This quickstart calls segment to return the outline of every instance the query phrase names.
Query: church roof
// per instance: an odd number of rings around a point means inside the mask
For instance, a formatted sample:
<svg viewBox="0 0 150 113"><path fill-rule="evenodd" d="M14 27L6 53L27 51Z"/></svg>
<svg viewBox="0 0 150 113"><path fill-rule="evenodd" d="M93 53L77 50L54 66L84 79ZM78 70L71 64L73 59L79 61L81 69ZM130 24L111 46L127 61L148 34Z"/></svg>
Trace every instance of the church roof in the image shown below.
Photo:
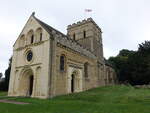
<svg viewBox="0 0 150 113"><path fill-rule="evenodd" d="M57 43L58 43L64 46L64 47L68 47L68 48L81 54L90 58L96 58L96 57L91 51L86 48L85 48L80 44L74 40L71 39L71 38L57 30L49 25L40 20L33 15L33 16L42 27L50 34L52 34L52 30L53 31L57 32L55 33L58 34L58 37L53 37L56 38L57 38Z"/></svg>

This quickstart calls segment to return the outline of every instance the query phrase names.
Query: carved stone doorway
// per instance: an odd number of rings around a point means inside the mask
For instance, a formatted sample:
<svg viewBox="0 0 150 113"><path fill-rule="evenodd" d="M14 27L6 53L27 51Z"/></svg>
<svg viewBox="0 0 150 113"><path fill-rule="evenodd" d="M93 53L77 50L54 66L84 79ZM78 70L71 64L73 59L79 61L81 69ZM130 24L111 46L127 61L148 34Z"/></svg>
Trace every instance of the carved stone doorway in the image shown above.
<svg viewBox="0 0 150 113"><path fill-rule="evenodd" d="M33 96L34 84L34 75L32 69L28 68L26 69L24 69L21 74L20 77L19 88L18 92L20 97L21 96L29 97Z"/></svg>

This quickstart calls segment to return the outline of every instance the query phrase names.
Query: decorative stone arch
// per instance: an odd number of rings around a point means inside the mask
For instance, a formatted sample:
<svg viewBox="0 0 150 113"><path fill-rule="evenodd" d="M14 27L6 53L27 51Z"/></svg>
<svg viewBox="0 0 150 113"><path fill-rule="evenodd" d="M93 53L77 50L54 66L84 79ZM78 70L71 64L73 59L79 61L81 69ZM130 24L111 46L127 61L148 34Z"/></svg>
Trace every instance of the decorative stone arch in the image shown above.
<svg viewBox="0 0 150 113"><path fill-rule="evenodd" d="M19 47L24 47L25 45L25 35L24 34L22 35L21 36L19 40Z"/></svg>
<svg viewBox="0 0 150 113"><path fill-rule="evenodd" d="M43 31L41 27L39 27L38 29L37 27L35 34L36 38L36 42L39 42L43 40Z"/></svg>
<svg viewBox="0 0 150 113"><path fill-rule="evenodd" d="M30 64L34 61L35 57L35 54L33 50L31 50L33 49L29 47L27 48L26 48L23 54L24 60L25 63ZM27 56L31 51L32 55L32 59L29 61L28 62Z"/></svg>
<svg viewBox="0 0 150 113"><path fill-rule="evenodd" d="M32 96L33 95L34 85L34 76L35 78L34 73L32 69L28 67L29 68L25 68L21 71L20 75L19 90L19 96Z"/></svg>
<svg viewBox="0 0 150 113"><path fill-rule="evenodd" d="M75 68L73 67L69 67L68 72L68 80L67 85L68 93L71 93L83 91L81 90L83 89L82 86L83 88L82 83L83 85L82 81L83 83L82 78L82 69Z"/></svg>
<svg viewBox="0 0 150 113"><path fill-rule="evenodd" d="M27 44L31 44L34 43L34 39L35 41L34 36L34 31L31 29L27 34Z"/></svg>

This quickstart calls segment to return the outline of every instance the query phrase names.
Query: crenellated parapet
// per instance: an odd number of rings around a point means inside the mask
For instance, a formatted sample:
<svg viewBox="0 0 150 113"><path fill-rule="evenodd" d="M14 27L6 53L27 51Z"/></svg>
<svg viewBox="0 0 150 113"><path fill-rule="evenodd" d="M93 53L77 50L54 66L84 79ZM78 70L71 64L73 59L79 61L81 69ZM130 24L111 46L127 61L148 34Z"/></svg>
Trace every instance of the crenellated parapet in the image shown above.
<svg viewBox="0 0 150 113"><path fill-rule="evenodd" d="M83 25L87 23L92 22L100 32L102 32L101 29L95 22L92 18L88 18L86 19L85 19L81 21L79 21L76 23L71 24L67 26L67 30L75 27Z"/></svg>

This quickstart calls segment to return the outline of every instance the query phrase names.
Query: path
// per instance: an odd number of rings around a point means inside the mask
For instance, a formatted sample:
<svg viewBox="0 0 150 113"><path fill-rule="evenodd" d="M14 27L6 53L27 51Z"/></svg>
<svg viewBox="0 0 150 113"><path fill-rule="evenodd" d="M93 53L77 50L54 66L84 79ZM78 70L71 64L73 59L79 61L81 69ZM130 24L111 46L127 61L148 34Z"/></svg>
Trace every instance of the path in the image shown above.
<svg viewBox="0 0 150 113"><path fill-rule="evenodd" d="M15 104L24 105L29 104L31 103L19 102L11 100L4 99L0 99L0 103L6 103Z"/></svg>

